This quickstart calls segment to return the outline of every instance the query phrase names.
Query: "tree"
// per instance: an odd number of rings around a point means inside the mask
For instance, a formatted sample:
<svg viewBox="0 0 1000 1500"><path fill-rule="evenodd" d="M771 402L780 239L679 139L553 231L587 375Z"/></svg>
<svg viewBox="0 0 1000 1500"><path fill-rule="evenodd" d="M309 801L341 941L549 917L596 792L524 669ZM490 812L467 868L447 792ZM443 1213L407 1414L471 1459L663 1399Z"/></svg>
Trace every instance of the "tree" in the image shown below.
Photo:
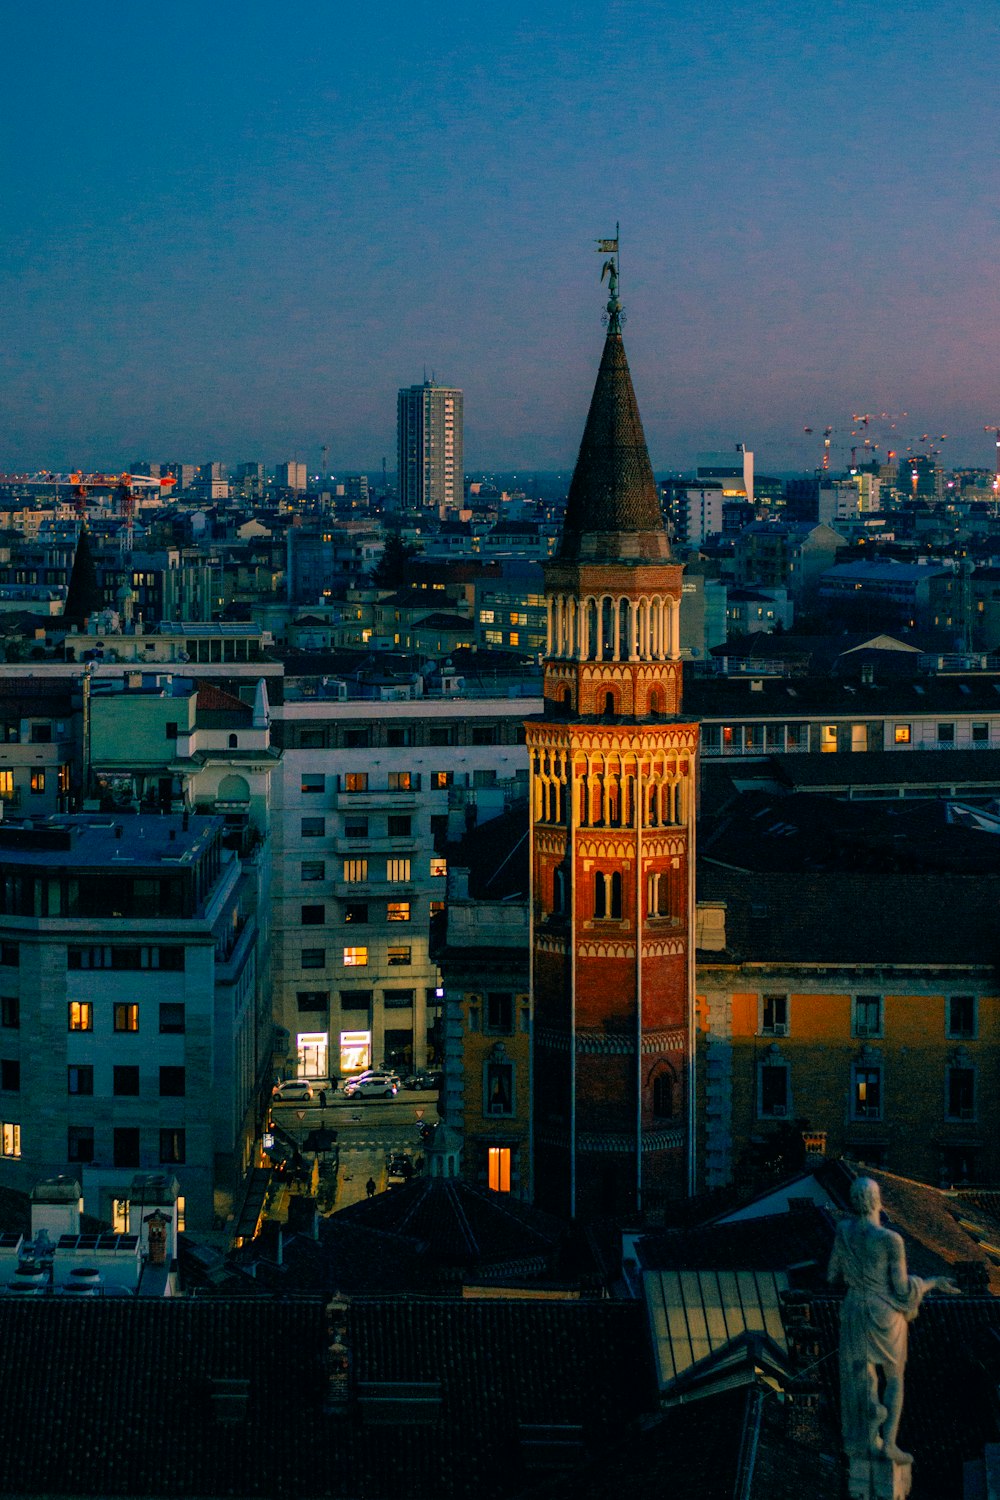
<svg viewBox="0 0 1000 1500"><path fill-rule="evenodd" d="M411 562L421 553L419 548L403 541L398 533L392 532L387 536L384 551L372 575L373 582L380 588L395 589L401 587L409 581Z"/></svg>
<svg viewBox="0 0 1000 1500"><path fill-rule="evenodd" d="M88 617L100 608L101 600L93 554L87 527L82 526L80 532L63 612L63 619L67 626L75 625L82 630Z"/></svg>

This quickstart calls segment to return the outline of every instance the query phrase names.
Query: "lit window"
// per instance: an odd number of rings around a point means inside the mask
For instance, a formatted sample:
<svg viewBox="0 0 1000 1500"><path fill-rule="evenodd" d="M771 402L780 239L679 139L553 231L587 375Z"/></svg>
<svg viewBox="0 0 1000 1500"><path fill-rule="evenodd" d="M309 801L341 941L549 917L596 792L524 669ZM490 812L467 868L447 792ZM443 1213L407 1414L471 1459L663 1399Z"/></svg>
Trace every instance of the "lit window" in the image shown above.
<svg viewBox="0 0 1000 1500"><path fill-rule="evenodd" d="M488 1152L488 1186L492 1191L511 1192L511 1149L507 1147L489 1147Z"/></svg>
<svg viewBox="0 0 1000 1500"><path fill-rule="evenodd" d="M362 947L344 947L343 952L343 965L348 967L355 966L368 966L368 947Z"/></svg>
<svg viewBox="0 0 1000 1500"><path fill-rule="evenodd" d="M411 877L411 862L409 858L389 858L386 863L386 878L388 882L396 883L409 881Z"/></svg>
<svg viewBox="0 0 1000 1500"><path fill-rule="evenodd" d="M366 882L368 878L368 859L344 859L343 876L345 883L359 883Z"/></svg>
<svg viewBox="0 0 1000 1500"><path fill-rule="evenodd" d="M391 922L409 922L411 915L411 904L408 902L391 902L387 904L387 920Z"/></svg>
<svg viewBox="0 0 1000 1500"><path fill-rule="evenodd" d="M431 784L433 789L444 789L450 787L453 783L453 773L446 771L433 772L431 778Z"/></svg>
<svg viewBox="0 0 1000 1500"><path fill-rule="evenodd" d="M412 951L410 946L397 946L388 946L387 953L387 962L389 966L410 966L412 959Z"/></svg>
<svg viewBox="0 0 1000 1500"><path fill-rule="evenodd" d="M17 1123L3 1122L0 1126L0 1154L5 1157L17 1158L21 1157L21 1126Z"/></svg>
<svg viewBox="0 0 1000 1500"><path fill-rule="evenodd" d="M388 787L390 791L410 791L414 789L414 778L411 772L405 771L389 772L388 781Z"/></svg>
<svg viewBox="0 0 1000 1500"><path fill-rule="evenodd" d="M93 1005L89 1002L70 1002L68 1009L68 1029L72 1031L93 1031Z"/></svg>
<svg viewBox="0 0 1000 1500"><path fill-rule="evenodd" d="M854 1068L852 1093L853 1117L858 1120L881 1119L881 1100L882 1086L881 1069L877 1067L859 1066Z"/></svg>
<svg viewBox="0 0 1000 1500"><path fill-rule="evenodd" d="M346 792L353 793L359 793L367 791L368 787L368 773L356 772L351 773L346 773L344 777L344 788Z"/></svg>
<svg viewBox="0 0 1000 1500"><path fill-rule="evenodd" d="M114 1005L114 1032L137 1032L139 1028L139 1008L137 1003L119 1003Z"/></svg>
<svg viewBox="0 0 1000 1500"><path fill-rule="evenodd" d="M827 753L836 752L838 748L838 737L836 725L822 725L820 732L820 749L822 753Z"/></svg>
<svg viewBox="0 0 1000 1500"><path fill-rule="evenodd" d="M434 878L446 877L447 873L447 859L442 856L431 856L430 863L430 876Z"/></svg>
<svg viewBox="0 0 1000 1500"><path fill-rule="evenodd" d="M5 799L9 799L13 797L14 793L14 785L13 770L0 770L0 798Z"/></svg>
<svg viewBox="0 0 1000 1500"><path fill-rule="evenodd" d="M897 723L894 727L894 741L897 745L902 744L909 744L911 741L911 725L908 723Z"/></svg>
<svg viewBox="0 0 1000 1500"><path fill-rule="evenodd" d="M492 625L495 621L495 610L481 609L479 617L480 623Z"/></svg>
<svg viewBox="0 0 1000 1500"><path fill-rule="evenodd" d="M45 793L45 770L32 770L30 774L30 793L37 794Z"/></svg>

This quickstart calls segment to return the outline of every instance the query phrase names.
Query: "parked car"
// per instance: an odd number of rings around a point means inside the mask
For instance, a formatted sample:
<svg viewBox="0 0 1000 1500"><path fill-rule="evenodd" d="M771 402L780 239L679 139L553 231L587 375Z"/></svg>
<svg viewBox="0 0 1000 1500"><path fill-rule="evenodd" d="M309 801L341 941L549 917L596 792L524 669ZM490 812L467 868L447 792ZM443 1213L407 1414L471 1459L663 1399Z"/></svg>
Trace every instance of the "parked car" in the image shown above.
<svg viewBox="0 0 1000 1500"><path fill-rule="evenodd" d="M428 1090L439 1090L442 1084L442 1074L435 1070L419 1069L407 1075L404 1081L404 1088L419 1091Z"/></svg>
<svg viewBox="0 0 1000 1500"><path fill-rule="evenodd" d="M273 1103L311 1101L314 1096L313 1088L308 1079L289 1079L276 1084L272 1092L272 1099Z"/></svg>
<svg viewBox="0 0 1000 1500"><path fill-rule="evenodd" d="M412 1177L414 1170L413 1161L408 1152L391 1152L387 1160L387 1175L390 1180L407 1182Z"/></svg>
<svg viewBox="0 0 1000 1500"><path fill-rule="evenodd" d="M344 1097L353 1098L382 1097L386 1098L395 1096L398 1090L398 1082L394 1074L383 1072L368 1071L346 1081L343 1088Z"/></svg>

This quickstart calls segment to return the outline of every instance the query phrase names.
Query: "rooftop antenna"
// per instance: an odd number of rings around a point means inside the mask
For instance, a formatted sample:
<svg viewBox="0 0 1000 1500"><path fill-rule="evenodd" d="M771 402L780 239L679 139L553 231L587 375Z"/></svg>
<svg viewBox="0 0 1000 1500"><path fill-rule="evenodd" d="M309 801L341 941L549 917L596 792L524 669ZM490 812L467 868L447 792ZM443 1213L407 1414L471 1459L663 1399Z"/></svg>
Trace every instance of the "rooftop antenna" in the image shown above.
<svg viewBox="0 0 1000 1500"><path fill-rule="evenodd" d="M597 241L597 252L608 257L602 265L601 282L608 276L609 286L609 298L603 320L610 333L620 333L624 315L618 295L619 271L620 258L619 251L620 225L617 221L615 238L604 238Z"/></svg>

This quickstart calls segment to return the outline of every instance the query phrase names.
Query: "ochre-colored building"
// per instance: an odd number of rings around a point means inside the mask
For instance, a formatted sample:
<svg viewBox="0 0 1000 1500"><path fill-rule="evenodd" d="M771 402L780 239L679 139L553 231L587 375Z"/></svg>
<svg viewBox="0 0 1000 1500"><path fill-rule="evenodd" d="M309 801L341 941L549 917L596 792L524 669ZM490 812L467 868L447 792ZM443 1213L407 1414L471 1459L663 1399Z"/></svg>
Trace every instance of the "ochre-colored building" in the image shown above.
<svg viewBox="0 0 1000 1500"><path fill-rule="evenodd" d="M802 1130L810 1153L850 1157L934 1185L995 1182L1000 1174L1000 989L994 964L995 916L1000 900L1000 876L897 874L754 875L732 870L715 873L715 898L699 905L698 1024L698 1186L712 1188L747 1180L780 1139Z"/></svg>
<svg viewBox="0 0 1000 1500"><path fill-rule="evenodd" d="M682 568L671 556L622 339L617 277L613 271L606 342L568 499L558 554L544 566L548 622L543 716L526 724L531 774L532 865L533 1135L534 1202L571 1219L640 1212L687 1190L685 1110L688 1098L693 818L698 730L682 714L679 616Z"/></svg>

